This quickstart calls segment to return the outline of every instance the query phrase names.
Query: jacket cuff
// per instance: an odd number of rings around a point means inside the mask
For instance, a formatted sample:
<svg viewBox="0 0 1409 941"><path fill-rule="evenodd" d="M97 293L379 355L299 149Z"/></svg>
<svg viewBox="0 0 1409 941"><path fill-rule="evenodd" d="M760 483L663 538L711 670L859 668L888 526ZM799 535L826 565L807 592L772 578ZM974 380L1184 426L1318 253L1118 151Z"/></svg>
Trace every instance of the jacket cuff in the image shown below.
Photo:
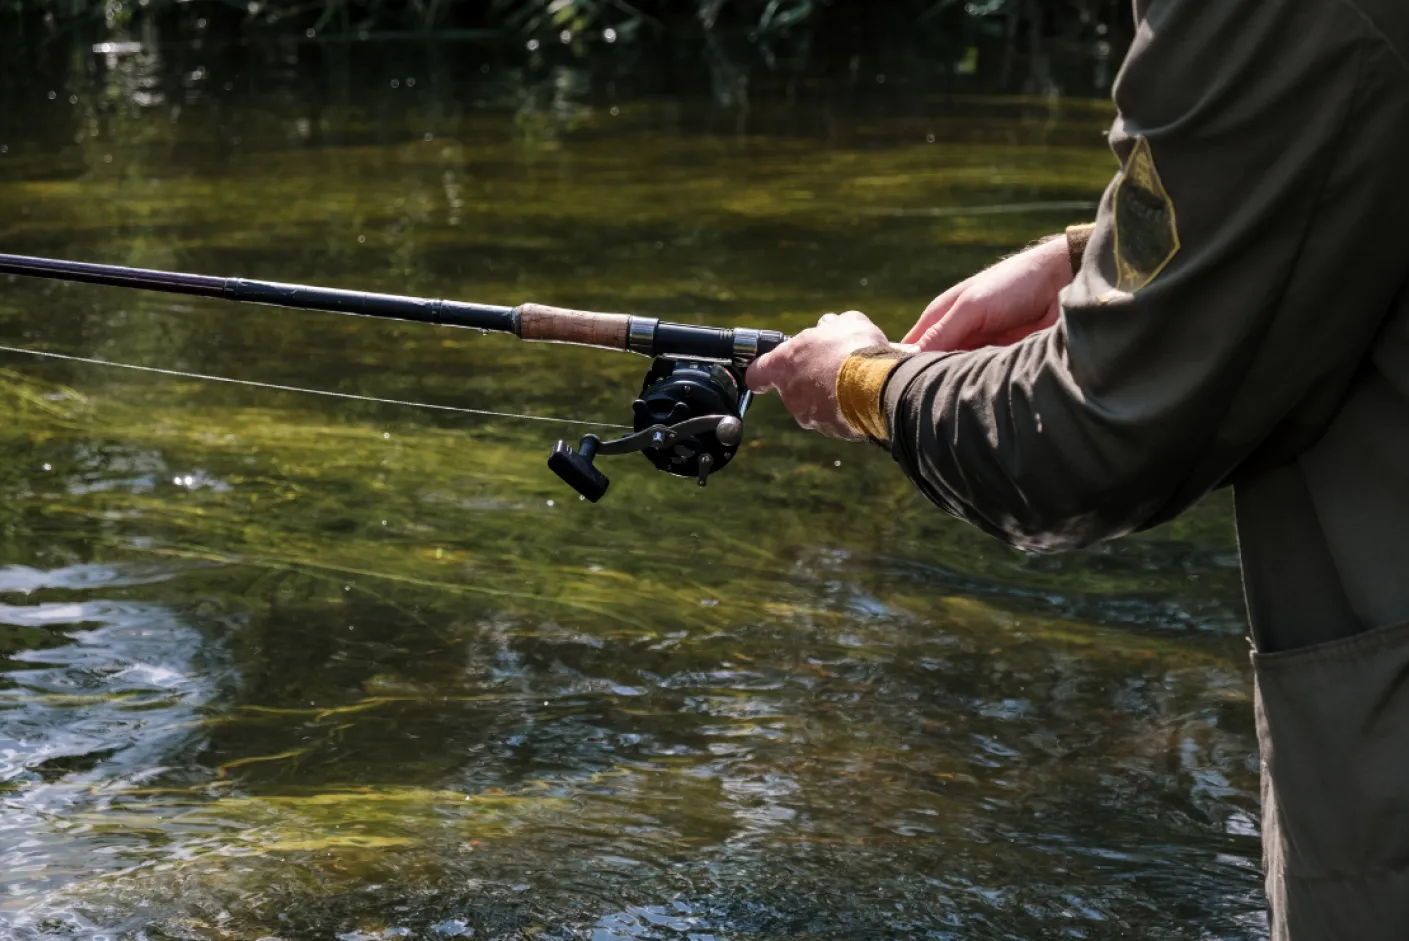
<svg viewBox="0 0 1409 941"><path fill-rule="evenodd" d="M851 354L844 362L837 376L836 387L837 400L842 416L852 429L878 443L885 444L889 439L889 430L883 394L888 379L897 366L910 355L888 345L862 349Z"/></svg>
<svg viewBox="0 0 1409 941"><path fill-rule="evenodd" d="M1081 269L1085 251L1095 227L1095 223L1088 223L1068 227L1065 232L1067 242L1069 259L1073 276L1077 275Z"/></svg>

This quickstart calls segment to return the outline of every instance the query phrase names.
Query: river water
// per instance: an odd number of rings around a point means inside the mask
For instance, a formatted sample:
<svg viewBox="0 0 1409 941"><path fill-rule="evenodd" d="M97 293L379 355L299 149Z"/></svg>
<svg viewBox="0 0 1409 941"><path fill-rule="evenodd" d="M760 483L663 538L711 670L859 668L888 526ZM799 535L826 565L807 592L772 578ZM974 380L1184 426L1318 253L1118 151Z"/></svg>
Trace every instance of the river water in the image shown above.
<svg viewBox="0 0 1409 941"><path fill-rule="evenodd" d="M881 451L803 433L772 398L755 406L740 458L703 491L630 457L603 460L614 486L601 505L582 503L544 467L551 444L593 423L627 422L645 362L631 357L409 325L0 277L0 345L272 383L535 417L531 419L432 411L0 353L0 936L9 939L371 939L1264 938L1258 862L1257 769L1245 632L1228 501L1218 494L1175 525L1091 551L1046 558L1009 550L927 506ZM366 45L213 51L137 45L69 51L0 87L0 251L514 304L523 300L796 331L825 311L860 307L898 336L932 295L1001 254L1086 216L1112 170L1103 102L942 95L883 75L731 84L727 71L697 81L549 57L530 64L478 46Z"/></svg>

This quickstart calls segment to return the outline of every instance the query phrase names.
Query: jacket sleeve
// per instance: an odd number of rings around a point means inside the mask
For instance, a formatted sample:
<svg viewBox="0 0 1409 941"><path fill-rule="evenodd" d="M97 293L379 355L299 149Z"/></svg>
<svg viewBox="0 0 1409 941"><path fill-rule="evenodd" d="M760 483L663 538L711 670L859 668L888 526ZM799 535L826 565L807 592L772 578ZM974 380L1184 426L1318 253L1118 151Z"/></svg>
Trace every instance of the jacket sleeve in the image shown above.
<svg viewBox="0 0 1409 941"><path fill-rule="evenodd" d="M1371 27L1347 5L1303 0L1151 0L1116 86L1117 117L1109 138L1122 169L1107 189L1079 273L1063 295L1060 323L1010 347L910 357L891 371L881 400L893 457L933 502L1012 544L1044 552L1076 547L1163 522L1227 480L1236 467L1279 431L1319 382L1343 381L1362 357L1404 276L1404 256L1381 244L1403 242L1401 232L1364 231L1363 221L1383 218L1386 178L1375 166L1405 156L1371 151L1401 146L1403 112L1375 105L1403 75ZM1337 272L1356 285L1342 291L1343 308L1327 312L1299 282Z"/></svg>

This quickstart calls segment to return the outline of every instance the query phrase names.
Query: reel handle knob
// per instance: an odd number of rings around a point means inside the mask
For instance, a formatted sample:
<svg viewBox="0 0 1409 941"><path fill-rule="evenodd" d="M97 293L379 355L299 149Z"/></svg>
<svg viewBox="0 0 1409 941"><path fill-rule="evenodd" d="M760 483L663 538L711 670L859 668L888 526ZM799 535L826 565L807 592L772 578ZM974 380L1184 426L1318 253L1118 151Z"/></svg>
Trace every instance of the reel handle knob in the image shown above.
<svg viewBox="0 0 1409 941"><path fill-rule="evenodd" d="M610 484L609 479L592 463L602 442L596 435L589 434L582 437L577 452L564 440L558 441L548 460L549 468L583 497L595 504L605 495Z"/></svg>
<svg viewBox="0 0 1409 941"><path fill-rule="evenodd" d="M742 440L743 423L740 418L733 416L724 416L719 422L715 430L716 439L725 447L736 447Z"/></svg>

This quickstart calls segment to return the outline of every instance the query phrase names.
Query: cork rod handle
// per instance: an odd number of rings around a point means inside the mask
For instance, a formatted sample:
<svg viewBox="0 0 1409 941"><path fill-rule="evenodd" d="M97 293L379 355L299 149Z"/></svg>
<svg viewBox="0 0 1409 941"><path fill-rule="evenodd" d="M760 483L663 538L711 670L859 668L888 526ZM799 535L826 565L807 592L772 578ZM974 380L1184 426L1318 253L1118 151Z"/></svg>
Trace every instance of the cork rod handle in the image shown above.
<svg viewBox="0 0 1409 941"><path fill-rule="evenodd" d="M517 308L516 334L523 340L567 343L621 350L627 350L630 318L627 314L601 313L566 309L537 304L524 304Z"/></svg>

